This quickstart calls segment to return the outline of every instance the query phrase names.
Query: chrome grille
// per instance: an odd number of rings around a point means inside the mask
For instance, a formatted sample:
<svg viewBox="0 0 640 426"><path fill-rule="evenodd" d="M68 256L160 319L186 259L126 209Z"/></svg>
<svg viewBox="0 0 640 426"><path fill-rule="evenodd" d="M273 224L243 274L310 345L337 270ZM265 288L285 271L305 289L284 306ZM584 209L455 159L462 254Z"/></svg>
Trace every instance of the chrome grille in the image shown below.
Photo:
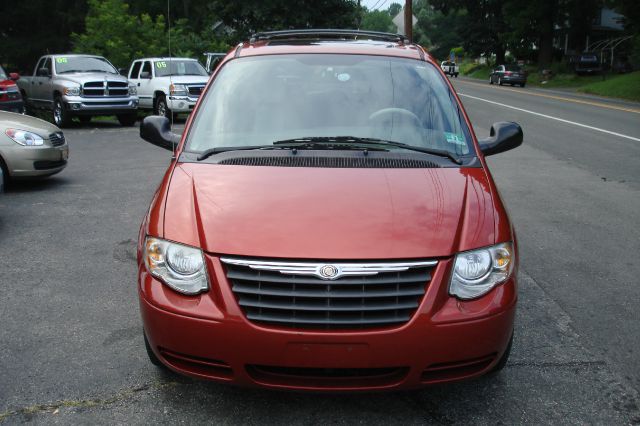
<svg viewBox="0 0 640 426"><path fill-rule="evenodd" d="M199 97L201 93L204 88L204 86L200 85L202 86L188 86L188 92L190 97Z"/></svg>
<svg viewBox="0 0 640 426"><path fill-rule="evenodd" d="M399 325L407 322L413 316L423 297L437 261L391 262L290 262L251 260L224 257L220 260L226 265L226 275L237 301L247 318L252 322L299 328L349 329ZM334 273L327 276L326 271Z"/></svg>
<svg viewBox="0 0 640 426"><path fill-rule="evenodd" d="M93 82L88 82L83 85L83 96L90 97L121 96L128 96L128 82L110 81L95 81Z"/></svg>
<svg viewBox="0 0 640 426"><path fill-rule="evenodd" d="M49 139L52 145L55 147L59 146L64 145L65 141L64 133L60 132L56 132L49 135Z"/></svg>

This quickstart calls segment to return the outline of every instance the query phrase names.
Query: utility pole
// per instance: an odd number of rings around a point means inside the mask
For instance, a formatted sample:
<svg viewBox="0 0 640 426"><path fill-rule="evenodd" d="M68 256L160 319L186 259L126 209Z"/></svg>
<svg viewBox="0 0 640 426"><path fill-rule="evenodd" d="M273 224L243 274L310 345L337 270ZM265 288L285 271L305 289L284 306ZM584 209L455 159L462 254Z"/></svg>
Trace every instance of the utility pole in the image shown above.
<svg viewBox="0 0 640 426"><path fill-rule="evenodd" d="M411 44L413 41L413 32L412 28L413 22L412 23L413 18L412 9L412 0L405 0L404 15L405 30L405 34Z"/></svg>
<svg viewBox="0 0 640 426"><path fill-rule="evenodd" d="M411 0L405 0L404 5L404 35L406 35L409 40L409 43L413 43L413 10L410 9L413 5Z"/></svg>

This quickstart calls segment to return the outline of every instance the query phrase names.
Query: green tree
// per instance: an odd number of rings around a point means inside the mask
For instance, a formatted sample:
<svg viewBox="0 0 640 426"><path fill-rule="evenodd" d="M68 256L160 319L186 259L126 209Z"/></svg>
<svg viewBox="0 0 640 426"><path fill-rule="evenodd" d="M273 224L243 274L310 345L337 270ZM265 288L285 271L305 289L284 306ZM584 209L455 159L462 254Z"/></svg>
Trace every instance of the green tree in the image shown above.
<svg viewBox="0 0 640 426"><path fill-rule="evenodd" d="M395 32L395 25L393 24L391 15L387 11L377 10L367 11L363 14L363 16L360 29L366 30L388 32Z"/></svg>
<svg viewBox="0 0 640 426"><path fill-rule="evenodd" d="M224 23L235 31L234 36L237 41L247 39L253 32L273 30L308 28L353 28L357 26L359 9L355 0L324 0L320 2L312 0L299 0L295 4L288 0L273 0L267 1L257 0L230 1L226 0L211 0L210 7Z"/></svg>
<svg viewBox="0 0 640 426"><path fill-rule="evenodd" d="M89 53L103 55L118 67L126 67L135 57L160 55L166 50L167 42L165 35L165 20L161 14L154 19L147 14L136 16L129 13L129 6L122 0L89 0L89 11L85 20L85 32L81 34L73 33L72 38L74 46L74 51L81 53Z"/></svg>

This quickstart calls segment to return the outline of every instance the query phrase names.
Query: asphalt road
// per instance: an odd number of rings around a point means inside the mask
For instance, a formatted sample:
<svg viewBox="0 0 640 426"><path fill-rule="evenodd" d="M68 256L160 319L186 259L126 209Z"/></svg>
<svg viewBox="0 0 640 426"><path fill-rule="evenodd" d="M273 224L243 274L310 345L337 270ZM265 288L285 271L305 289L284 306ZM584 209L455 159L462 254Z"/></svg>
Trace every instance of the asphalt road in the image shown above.
<svg viewBox="0 0 640 426"><path fill-rule="evenodd" d="M134 242L143 215L169 161L169 153L139 140L136 128L124 129L106 122L95 128L78 128L65 131L71 147L70 165L63 173L45 181L15 185L0 201L0 423L75 424L211 423L378 424L553 424L640 424L640 332L640 318L635 307L640 299L639 241L640 181L638 141L556 120L561 119L640 139L640 114L623 110L640 110L640 106L586 98L575 98L595 105L534 95L541 92L455 81L479 137L486 136L491 123L502 120L520 121L525 131L525 146L491 159L489 164L517 227L521 256L520 294L515 343L509 364L500 375L414 392L354 395L327 395L249 390L177 377L157 370L146 360L136 299ZM553 97L574 97L553 92Z"/></svg>

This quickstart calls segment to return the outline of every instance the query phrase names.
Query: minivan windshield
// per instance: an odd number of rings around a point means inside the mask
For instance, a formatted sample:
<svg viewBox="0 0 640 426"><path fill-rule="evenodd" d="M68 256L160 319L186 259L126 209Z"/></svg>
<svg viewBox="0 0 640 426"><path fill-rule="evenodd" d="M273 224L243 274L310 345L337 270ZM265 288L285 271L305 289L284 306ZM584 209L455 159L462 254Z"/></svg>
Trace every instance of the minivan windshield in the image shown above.
<svg viewBox="0 0 640 426"><path fill-rule="evenodd" d="M298 138L342 137L367 138L398 142L418 147L448 152L456 156L472 153L471 136L454 98L436 66L423 61L379 56L324 54L295 54L248 57L232 60L223 66L199 107L187 139L186 151L201 152L215 148L258 146L270 146L275 142ZM401 150L401 147L385 146L385 149Z"/></svg>
<svg viewBox="0 0 640 426"><path fill-rule="evenodd" d="M115 74L119 73L106 59L99 57L92 57L74 56L64 57L60 56L54 59L56 74L87 72L103 72Z"/></svg>
<svg viewBox="0 0 640 426"><path fill-rule="evenodd" d="M167 60L155 61L155 69L156 77L175 76L208 76L207 72L201 64L194 60L181 60L169 59Z"/></svg>

